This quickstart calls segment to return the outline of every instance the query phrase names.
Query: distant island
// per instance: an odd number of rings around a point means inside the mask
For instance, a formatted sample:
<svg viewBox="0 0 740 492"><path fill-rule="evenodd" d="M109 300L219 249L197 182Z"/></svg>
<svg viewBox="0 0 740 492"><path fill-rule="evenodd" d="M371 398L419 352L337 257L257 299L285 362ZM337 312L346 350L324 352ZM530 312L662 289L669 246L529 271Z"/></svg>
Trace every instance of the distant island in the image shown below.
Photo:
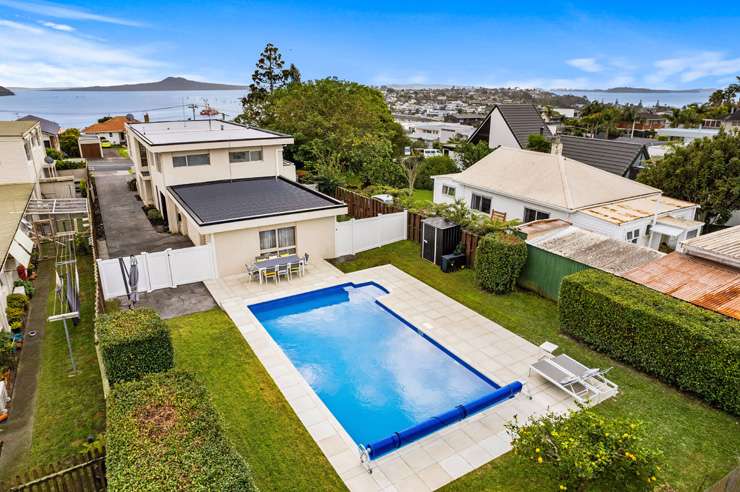
<svg viewBox="0 0 740 492"><path fill-rule="evenodd" d="M14 95L14 92L4 87L0 86L0 96L10 96Z"/></svg>
<svg viewBox="0 0 740 492"><path fill-rule="evenodd" d="M160 81L144 83L107 86L96 86L58 89L48 89L50 90L73 91L159 91L214 90L241 90L246 89L246 86L203 82L186 79L182 77L168 77Z"/></svg>
<svg viewBox="0 0 740 492"><path fill-rule="evenodd" d="M714 89L703 89L699 88L691 89L678 89L674 90L670 89L657 89L629 87L613 87L615 88L601 89L557 89L557 91L567 91L590 92L613 93L698 93L706 91L711 91Z"/></svg>

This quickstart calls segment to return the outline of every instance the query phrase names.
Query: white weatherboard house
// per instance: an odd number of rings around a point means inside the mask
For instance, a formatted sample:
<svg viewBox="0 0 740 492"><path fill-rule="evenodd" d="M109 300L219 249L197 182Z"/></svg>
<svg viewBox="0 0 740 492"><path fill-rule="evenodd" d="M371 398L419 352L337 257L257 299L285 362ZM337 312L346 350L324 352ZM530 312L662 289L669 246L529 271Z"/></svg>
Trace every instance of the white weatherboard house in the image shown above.
<svg viewBox="0 0 740 492"><path fill-rule="evenodd" d="M130 157L134 162L138 190L144 203L155 206L162 214L170 231L188 236L195 245L211 244L214 248L216 267L219 276L243 273L245 264L253 262L256 256L274 253L308 253L315 258L332 258L335 252L335 217L347 213L346 204L296 183L294 165L283 160L283 146L293 143L293 138L287 135L219 120L176 121L127 124Z"/></svg>
<svg viewBox="0 0 740 492"><path fill-rule="evenodd" d="M662 242L675 249L677 242L700 234L703 223L693 220L699 205L663 196L660 190L613 174L558 154L550 154L504 147L500 147L461 173L434 176L434 203L450 203L461 199L471 208L481 213L509 220L516 219L526 222L551 218L566 220L575 226L613 238L657 249Z"/></svg>

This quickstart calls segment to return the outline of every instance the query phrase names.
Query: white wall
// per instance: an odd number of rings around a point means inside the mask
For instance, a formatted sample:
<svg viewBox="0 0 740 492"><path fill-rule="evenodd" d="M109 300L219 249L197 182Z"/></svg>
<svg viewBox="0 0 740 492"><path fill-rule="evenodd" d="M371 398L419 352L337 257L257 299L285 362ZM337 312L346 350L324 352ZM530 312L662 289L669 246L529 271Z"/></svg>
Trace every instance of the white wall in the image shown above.
<svg viewBox="0 0 740 492"><path fill-rule="evenodd" d="M37 182L39 178L44 177L42 167L46 153L40 131L36 127L22 137L0 137L0 184ZM24 147L24 142L28 142L31 149L32 158L28 161ZM34 140L31 135L36 132L38 136L38 140Z"/></svg>
<svg viewBox="0 0 740 492"><path fill-rule="evenodd" d="M518 149L521 148L518 142L514 136L498 108L495 108L491 115L491 120L489 136L489 147L494 148L500 145L506 147L514 148Z"/></svg>

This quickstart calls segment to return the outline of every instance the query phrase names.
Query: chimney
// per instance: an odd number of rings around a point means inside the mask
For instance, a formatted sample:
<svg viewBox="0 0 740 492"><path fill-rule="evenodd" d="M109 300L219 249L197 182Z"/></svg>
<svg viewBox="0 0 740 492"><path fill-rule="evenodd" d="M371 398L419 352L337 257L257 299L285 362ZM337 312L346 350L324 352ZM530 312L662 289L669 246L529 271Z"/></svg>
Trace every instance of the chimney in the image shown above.
<svg viewBox="0 0 740 492"><path fill-rule="evenodd" d="M150 122L150 118L148 113L144 113L144 121L145 123L149 123Z"/></svg>
<svg viewBox="0 0 740 492"><path fill-rule="evenodd" d="M551 154L556 155L562 155L563 146L560 140L560 136L556 135L552 142L551 147Z"/></svg>

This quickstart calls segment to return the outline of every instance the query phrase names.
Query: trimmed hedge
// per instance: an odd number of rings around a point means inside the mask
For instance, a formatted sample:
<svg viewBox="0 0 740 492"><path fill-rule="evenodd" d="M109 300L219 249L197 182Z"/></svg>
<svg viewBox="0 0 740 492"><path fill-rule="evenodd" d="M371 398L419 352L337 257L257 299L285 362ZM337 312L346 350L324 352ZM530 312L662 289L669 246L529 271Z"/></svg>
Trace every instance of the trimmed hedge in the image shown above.
<svg viewBox="0 0 740 492"><path fill-rule="evenodd" d="M527 254L526 243L516 235L500 232L486 235L480 239L476 250L475 263L476 280L482 289L499 294L504 294L512 291L521 272L526 262Z"/></svg>
<svg viewBox="0 0 740 492"><path fill-rule="evenodd" d="M167 371L174 366L173 351L168 327L153 309L132 309L101 316L95 323L107 376L111 384L123 381L137 379L148 373Z"/></svg>
<svg viewBox="0 0 740 492"><path fill-rule="evenodd" d="M233 448L224 435L218 415L210 402L207 392L190 374L179 371L147 375L139 380L116 385L108 399L107 412L107 456L106 460L108 485L110 491L245 491L256 490L249 465Z"/></svg>
<svg viewBox="0 0 740 492"><path fill-rule="evenodd" d="M561 286L559 308L561 330L596 349L631 365L683 390L694 393L709 403L740 416L740 321L723 316L598 270L585 270L565 277Z"/></svg>

